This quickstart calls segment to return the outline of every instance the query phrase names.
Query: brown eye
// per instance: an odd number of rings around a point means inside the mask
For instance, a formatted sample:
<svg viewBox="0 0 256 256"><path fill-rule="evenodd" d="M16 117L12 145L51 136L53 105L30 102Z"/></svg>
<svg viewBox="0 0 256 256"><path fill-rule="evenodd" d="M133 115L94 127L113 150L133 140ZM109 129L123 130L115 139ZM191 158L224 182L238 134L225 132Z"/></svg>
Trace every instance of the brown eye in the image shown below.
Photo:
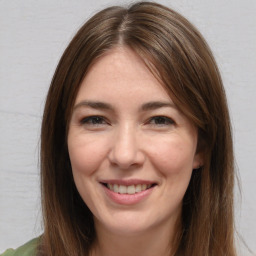
<svg viewBox="0 0 256 256"><path fill-rule="evenodd" d="M95 125L95 126L107 124L107 123L103 117L99 116L91 116L84 118L80 121L82 123L80 124L87 125Z"/></svg>
<svg viewBox="0 0 256 256"><path fill-rule="evenodd" d="M149 123L157 126L163 126L170 125L174 124L174 121L170 118L163 116L155 116L157 117L152 117L149 121Z"/></svg>

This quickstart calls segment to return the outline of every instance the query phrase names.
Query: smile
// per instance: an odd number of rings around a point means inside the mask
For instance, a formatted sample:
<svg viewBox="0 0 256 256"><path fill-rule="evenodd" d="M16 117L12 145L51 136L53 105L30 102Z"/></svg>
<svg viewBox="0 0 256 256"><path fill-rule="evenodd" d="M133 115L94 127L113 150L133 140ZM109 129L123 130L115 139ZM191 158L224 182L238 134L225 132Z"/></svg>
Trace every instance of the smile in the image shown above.
<svg viewBox="0 0 256 256"><path fill-rule="evenodd" d="M110 184L108 183L106 184L107 188L116 193L123 194L131 194L139 193L148 189L155 185L153 184L141 184L125 186L126 185Z"/></svg>
<svg viewBox="0 0 256 256"><path fill-rule="evenodd" d="M126 205L134 205L141 202L145 200L150 196L154 189L158 184L154 182L150 181L134 179L130 179L132 180L105 180L100 182L104 190L107 197L113 202L117 204Z"/></svg>

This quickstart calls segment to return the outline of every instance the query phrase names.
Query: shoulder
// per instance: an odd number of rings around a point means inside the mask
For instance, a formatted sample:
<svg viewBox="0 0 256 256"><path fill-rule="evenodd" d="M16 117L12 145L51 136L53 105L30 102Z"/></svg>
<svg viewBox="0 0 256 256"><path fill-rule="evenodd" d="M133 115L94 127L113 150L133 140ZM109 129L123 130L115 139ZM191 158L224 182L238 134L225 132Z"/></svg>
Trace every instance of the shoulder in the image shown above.
<svg viewBox="0 0 256 256"><path fill-rule="evenodd" d="M39 238L35 238L30 241L22 246L14 250L15 249L9 249L2 254L0 256L36 256L36 249L38 245L39 241Z"/></svg>

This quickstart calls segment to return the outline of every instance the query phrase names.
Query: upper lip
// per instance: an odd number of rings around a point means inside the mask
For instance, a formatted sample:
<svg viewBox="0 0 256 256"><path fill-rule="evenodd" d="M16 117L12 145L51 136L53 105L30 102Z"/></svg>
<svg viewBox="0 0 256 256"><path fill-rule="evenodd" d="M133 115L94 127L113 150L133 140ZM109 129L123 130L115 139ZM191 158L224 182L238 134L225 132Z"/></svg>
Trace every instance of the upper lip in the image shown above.
<svg viewBox="0 0 256 256"><path fill-rule="evenodd" d="M121 179L110 179L106 180L101 180L100 183L107 184L115 184L128 186L132 185L147 184L145 185L158 184L154 181L138 179L131 179L127 180Z"/></svg>

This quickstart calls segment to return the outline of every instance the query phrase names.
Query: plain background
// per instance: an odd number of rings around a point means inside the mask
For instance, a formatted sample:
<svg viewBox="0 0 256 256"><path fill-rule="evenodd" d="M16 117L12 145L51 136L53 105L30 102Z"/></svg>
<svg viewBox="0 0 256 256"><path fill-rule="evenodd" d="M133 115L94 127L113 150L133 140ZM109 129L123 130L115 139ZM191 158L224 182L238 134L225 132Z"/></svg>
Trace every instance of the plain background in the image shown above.
<svg viewBox="0 0 256 256"><path fill-rule="evenodd" d="M101 9L110 5L127 3L129 1L92 0L62 1L40 0L36 1L30 0L0 0L0 252L9 247L15 248L41 233L40 194L39 163L40 127L45 98L54 70L63 51L79 27L93 14ZM232 118L237 169L239 170L242 189L241 197L236 195L236 219L238 230L251 249L256 252L256 168L256 156L255 152L256 144L256 98L255 74L256 70L256 0L163 0L158 2L173 8L185 16L196 25L205 37L213 51L220 68L227 93ZM250 255L246 251L241 255Z"/></svg>

